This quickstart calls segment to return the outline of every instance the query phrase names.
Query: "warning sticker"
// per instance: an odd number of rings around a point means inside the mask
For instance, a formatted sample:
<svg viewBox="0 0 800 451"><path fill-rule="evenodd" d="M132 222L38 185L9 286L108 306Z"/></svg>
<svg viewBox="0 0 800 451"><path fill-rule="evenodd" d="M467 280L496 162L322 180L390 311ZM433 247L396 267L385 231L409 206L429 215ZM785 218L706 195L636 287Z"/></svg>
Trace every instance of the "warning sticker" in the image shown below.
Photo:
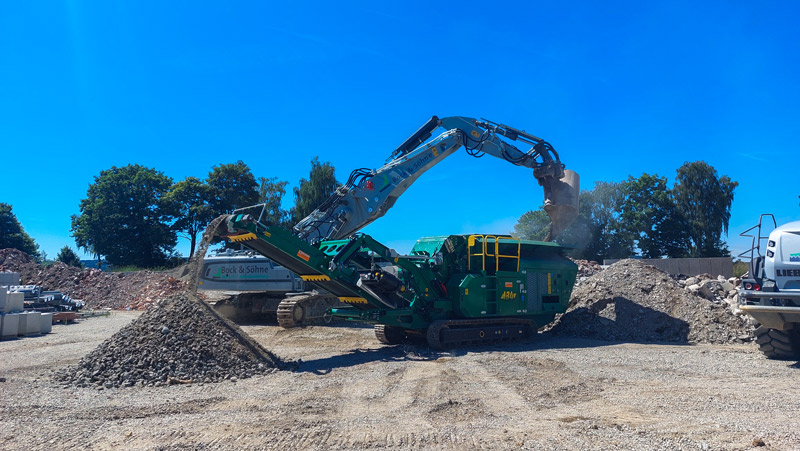
<svg viewBox="0 0 800 451"><path fill-rule="evenodd" d="M310 257L311 256L301 250L300 249L297 253L297 256L305 261L309 261Z"/></svg>

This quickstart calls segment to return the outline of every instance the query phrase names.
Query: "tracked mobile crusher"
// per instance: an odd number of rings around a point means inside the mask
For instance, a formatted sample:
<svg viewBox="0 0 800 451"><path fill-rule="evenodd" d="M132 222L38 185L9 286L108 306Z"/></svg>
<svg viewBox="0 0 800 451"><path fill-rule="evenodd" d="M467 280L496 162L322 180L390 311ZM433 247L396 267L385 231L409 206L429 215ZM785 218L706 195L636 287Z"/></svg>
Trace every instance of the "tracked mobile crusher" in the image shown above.
<svg viewBox="0 0 800 451"><path fill-rule="evenodd" d="M272 259L335 296L349 307L330 309L329 314L336 317L375 324L375 334L382 343L395 344L415 335L426 339L430 346L438 349L474 343L503 341L528 337L540 326L552 321L555 315L565 311L577 273L577 266L563 255L563 247L553 243L521 240L507 236L477 235L455 235L419 239L409 255L400 255L365 234L357 234L346 240L329 240L311 244L280 227L264 226L247 214L228 217L226 238L241 243ZM293 314L302 317L302 305L296 305Z"/></svg>
<svg viewBox="0 0 800 451"><path fill-rule="evenodd" d="M457 116L441 118L434 116L391 153L382 167L375 169L360 168L353 171L345 184L290 230L263 224L246 209L214 222L213 234L238 242L276 262L322 290L286 298L278 304L277 316L281 325L304 325L308 319L324 314L376 324L376 333L381 342L396 343L411 335L424 336L433 347L525 337L565 310L577 270L557 244L521 241L507 236L459 235L419 239L410 255L400 255L359 231L385 214L417 178L462 147L473 157L491 156L530 170L544 193L544 210L552 221L548 238L554 237L578 216L579 174L566 169L551 144L525 131L491 121ZM444 127L445 132L434 138L433 131ZM515 144L531 146L528 150L520 150ZM335 306L342 301L347 307Z"/></svg>

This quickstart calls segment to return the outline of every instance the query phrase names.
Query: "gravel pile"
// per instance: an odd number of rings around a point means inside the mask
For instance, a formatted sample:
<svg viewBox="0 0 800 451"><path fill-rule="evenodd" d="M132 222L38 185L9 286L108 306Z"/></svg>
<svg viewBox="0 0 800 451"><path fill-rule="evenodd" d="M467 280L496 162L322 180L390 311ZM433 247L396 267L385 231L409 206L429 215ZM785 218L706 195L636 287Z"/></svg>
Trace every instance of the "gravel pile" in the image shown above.
<svg viewBox="0 0 800 451"><path fill-rule="evenodd" d="M209 307L186 293L181 293L151 305L139 318L119 331L82 359L74 366L55 373L54 378L67 386L106 388L125 386L157 386L179 383L202 383L216 382L228 379L234 381L283 368L284 364L274 355L245 336L239 328L216 315Z"/></svg>
<svg viewBox="0 0 800 451"><path fill-rule="evenodd" d="M1 249L0 254L0 271L4 270L20 273L21 283L41 286L46 290L57 290L74 298L83 300L89 309L104 308L142 310L153 302L167 298L186 289L188 282L178 279L182 272L180 268L166 273L147 271L120 273L105 272L98 269L83 269L66 265L59 262L46 266L39 265L31 256L16 249Z"/></svg>
<svg viewBox="0 0 800 451"><path fill-rule="evenodd" d="M752 336L752 325L748 320L733 314L726 302L716 302L695 294L685 288L667 274L651 266L635 260L622 260L588 278L574 289L567 312L559 317L547 329L557 335L574 336L614 341L696 343L733 343L749 341Z"/></svg>

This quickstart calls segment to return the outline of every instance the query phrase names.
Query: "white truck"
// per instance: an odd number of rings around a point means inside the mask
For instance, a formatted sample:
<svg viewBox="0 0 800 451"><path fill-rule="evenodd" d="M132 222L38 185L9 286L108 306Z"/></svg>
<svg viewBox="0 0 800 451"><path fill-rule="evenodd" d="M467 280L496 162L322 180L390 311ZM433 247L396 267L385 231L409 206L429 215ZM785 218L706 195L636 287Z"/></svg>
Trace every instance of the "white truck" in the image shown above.
<svg viewBox="0 0 800 451"><path fill-rule="evenodd" d="M739 303L742 310L753 317L760 324L755 331L756 342L761 350L768 358L779 359L800 359L800 221L795 221L776 227L774 216L770 214L764 214L759 218L759 223L740 235L753 238L753 245L749 251L751 260L748 277L743 278L739 291ZM770 219L773 229L767 237L762 234L769 222L765 223L764 219ZM765 253L761 252L764 239L766 240Z"/></svg>

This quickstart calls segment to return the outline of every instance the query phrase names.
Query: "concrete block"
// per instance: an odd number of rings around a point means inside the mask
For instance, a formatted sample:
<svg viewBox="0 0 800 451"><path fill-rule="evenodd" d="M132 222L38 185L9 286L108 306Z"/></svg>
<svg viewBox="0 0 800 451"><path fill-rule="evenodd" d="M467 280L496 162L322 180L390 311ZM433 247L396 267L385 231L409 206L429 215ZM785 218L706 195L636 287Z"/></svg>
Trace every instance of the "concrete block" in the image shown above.
<svg viewBox="0 0 800 451"><path fill-rule="evenodd" d="M6 312L7 300L7 295L8 293L6 288L1 286L0 287L0 313L4 313Z"/></svg>
<svg viewBox="0 0 800 451"><path fill-rule="evenodd" d="M32 336L41 334L41 312L26 312L20 316L27 316L26 323L26 327L24 331L24 336ZM23 334L22 328L18 333Z"/></svg>
<svg viewBox="0 0 800 451"><path fill-rule="evenodd" d="M41 333L44 334L51 333L52 329L53 321L53 313L41 313Z"/></svg>
<svg viewBox="0 0 800 451"><path fill-rule="evenodd" d="M19 314L5 314L0 316L0 339L9 339L16 338L18 334L19 326Z"/></svg>
<svg viewBox="0 0 800 451"><path fill-rule="evenodd" d="M20 274L13 272L0 272L0 286L20 285Z"/></svg>
<svg viewBox="0 0 800 451"><path fill-rule="evenodd" d="M17 315L19 319L18 324L18 328L17 335L20 336L24 336L27 330L27 325L28 315L25 313L19 313Z"/></svg>
<svg viewBox="0 0 800 451"><path fill-rule="evenodd" d="M4 313L15 313L22 312L24 308L24 294L17 292L8 292L6 295L6 303Z"/></svg>

